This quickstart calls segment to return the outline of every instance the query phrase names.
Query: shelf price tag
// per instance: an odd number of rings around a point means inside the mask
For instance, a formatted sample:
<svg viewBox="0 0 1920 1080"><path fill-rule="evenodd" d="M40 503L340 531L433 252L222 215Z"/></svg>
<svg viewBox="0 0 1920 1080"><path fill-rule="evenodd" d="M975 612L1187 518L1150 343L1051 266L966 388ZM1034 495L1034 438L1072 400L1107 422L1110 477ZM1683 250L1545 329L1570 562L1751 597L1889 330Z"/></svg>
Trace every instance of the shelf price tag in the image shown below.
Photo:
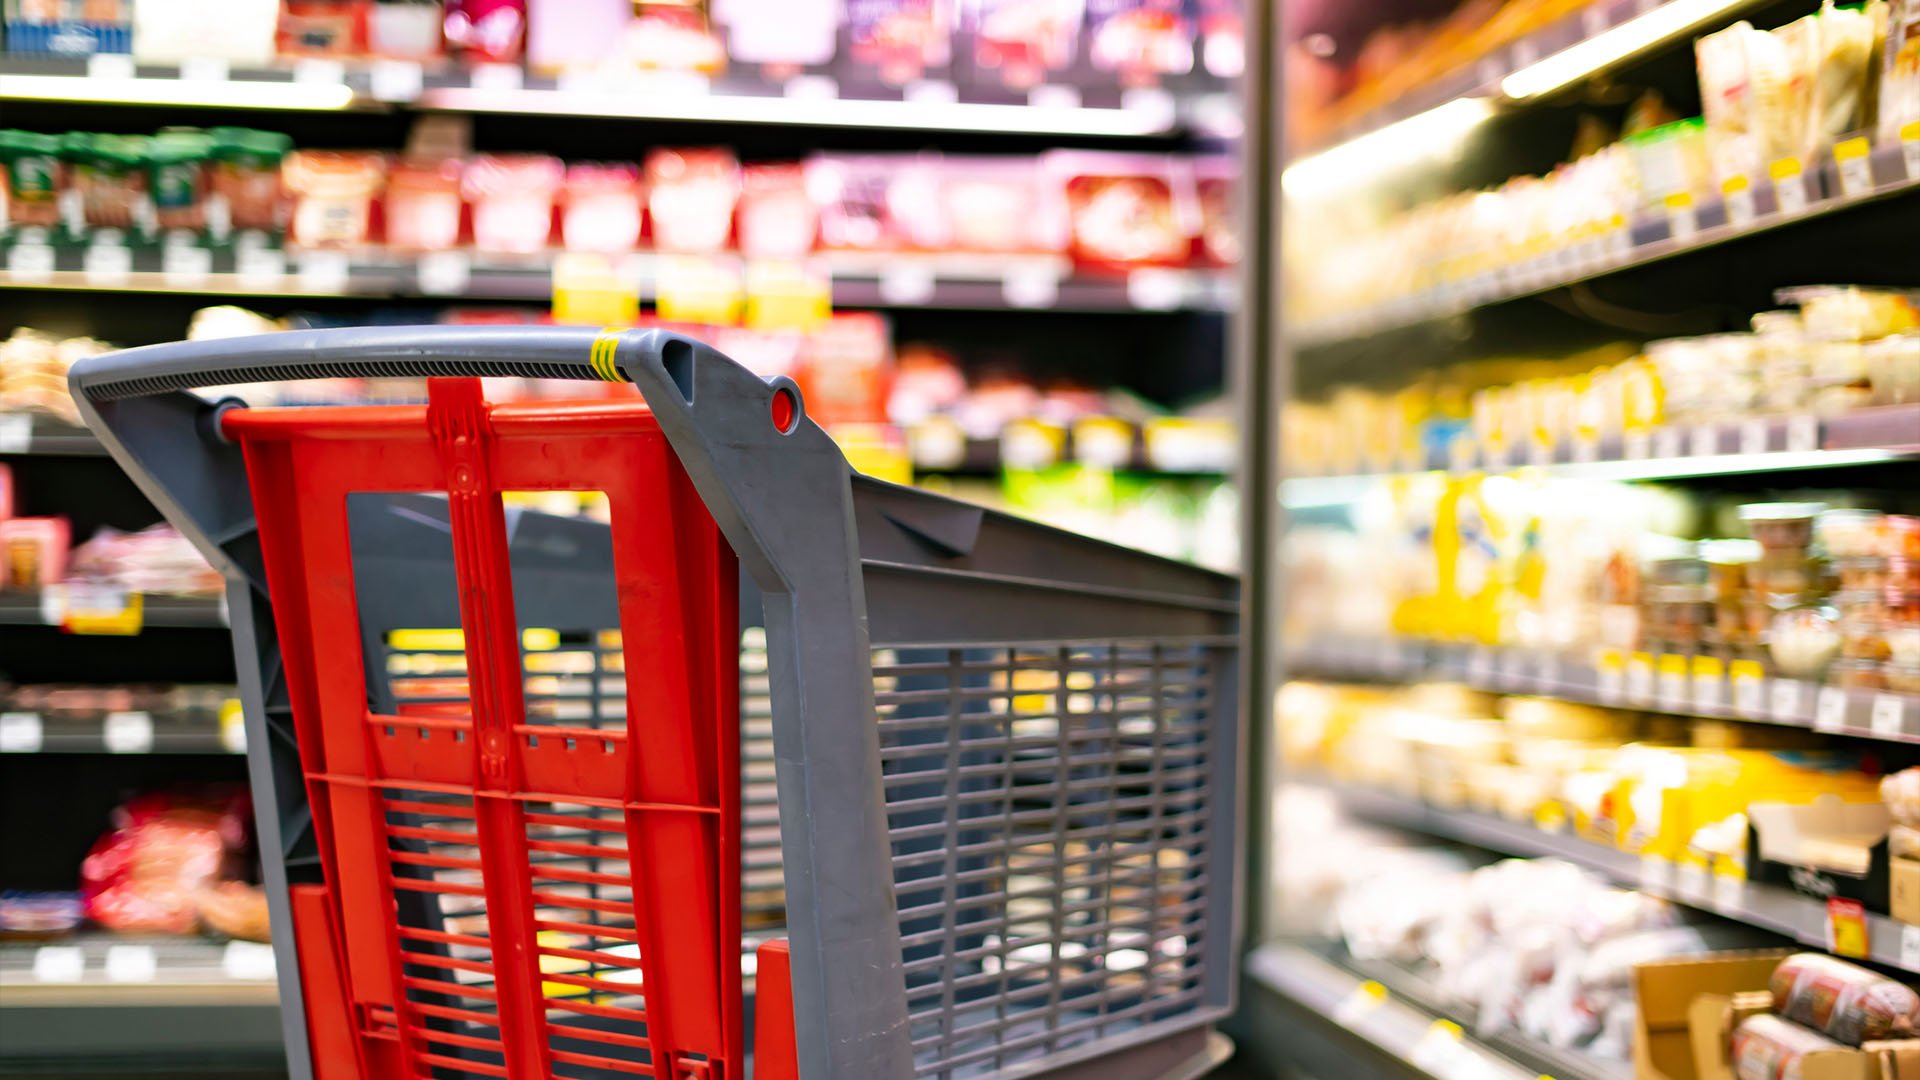
<svg viewBox="0 0 1920 1080"><path fill-rule="evenodd" d="M248 288L278 288L285 273L286 265L284 252L269 248L236 248L235 270L242 286Z"/></svg>
<svg viewBox="0 0 1920 1080"><path fill-rule="evenodd" d="M1180 271L1158 268L1143 268L1131 271L1126 278L1126 293L1129 306L1136 309L1154 311L1166 311L1176 309L1186 297L1186 278Z"/></svg>
<svg viewBox="0 0 1920 1080"><path fill-rule="evenodd" d="M469 77L469 84L474 89L501 92L513 92L521 90L524 84L524 69L517 63L479 63L472 66Z"/></svg>
<svg viewBox="0 0 1920 1080"><path fill-rule="evenodd" d="M1680 896L1689 900L1705 900L1711 896L1711 884L1708 869L1703 863L1689 860L1675 863L1676 870L1674 886L1676 891Z"/></svg>
<svg viewBox="0 0 1920 1080"><path fill-rule="evenodd" d="M32 414L27 413L0 414L0 453L24 453L31 446L33 426Z"/></svg>
<svg viewBox="0 0 1920 1080"><path fill-rule="evenodd" d="M878 291L883 303L894 306L923 306L934 298L936 288L936 276L930 264L914 260L892 260L882 271L878 280Z"/></svg>
<svg viewBox="0 0 1920 1080"><path fill-rule="evenodd" d="M1860 198L1871 193L1874 187L1870 160L1871 148L1869 141L1864 137L1856 137L1836 143L1833 148L1833 155L1838 171L1842 193L1849 198Z"/></svg>
<svg viewBox="0 0 1920 1080"><path fill-rule="evenodd" d="M1625 662L1618 650L1602 650L1596 659L1596 689L1599 700L1604 704L1618 704L1624 697L1624 678Z"/></svg>
<svg viewBox="0 0 1920 1080"><path fill-rule="evenodd" d="M350 274L350 264L346 253L337 251L311 251L301 257L298 272L299 287L305 292L330 295L343 293L346 289Z"/></svg>
<svg viewBox="0 0 1920 1080"><path fill-rule="evenodd" d="M43 282L51 278L55 268L55 251L49 244L35 240L23 239L15 242L8 254L8 270L16 278L26 282Z"/></svg>
<svg viewBox="0 0 1920 1080"><path fill-rule="evenodd" d="M1639 865L1639 881L1642 888L1658 893L1667 889L1672 882L1674 865L1672 861L1661 856L1649 854L1641 857Z"/></svg>
<svg viewBox="0 0 1920 1080"><path fill-rule="evenodd" d="M1911 180L1920 180L1920 119L1904 124L1899 133L1907 178Z"/></svg>
<svg viewBox="0 0 1920 1080"><path fill-rule="evenodd" d="M1002 293L1009 307L1024 309L1039 309L1050 308L1058 301L1061 273L1055 265L1017 265L1007 268L1002 277Z"/></svg>
<svg viewBox="0 0 1920 1080"><path fill-rule="evenodd" d="M230 65L226 59L218 57L192 57L181 60L179 67L179 78L183 81L196 82L227 82L230 78Z"/></svg>
<svg viewBox="0 0 1920 1080"><path fill-rule="evenodd" d="M1876 736L1897 736L1906 734L1905 711L1906 700L1898 694L1882 693L1876 695L1873 701L1869 727Z"/></svg>
<svg viewBox="0 0 1920 1080"><path fill-rule="evenodd" d="M1920 972L1920 925L1902 924L1899 951L1899 967L1910 972Z"/></svg>
<svg viewBox="0 0 1920 1080"><path fill-rule="evenodd" d="M1024 419L1009 422L1001 433L1001 458L1004 466L1013 469L1041 469L1051 466L1059 461L1064 442L1065 430L1056 424L1034 419Z"/></svg>
<svg viewBox="0 0 1920 1080"><path fill-rule="evenodd" d="M1781 678L1772 681L1770 693L1770 711L1775 721L1798 723L1802 721L1803 684L1797 680Z"/></svg>
<svg viewBox="0 0 1920 1080"><path fill-rule="evenodd" d="M1664 201L1670 233L1674 240L1684 242L1693 238L1698 232L1698 220L1691 194L1686 192L1676 192L1666 196Z"/></svg>
<svg viewBox="0 0 1920 1080"><path fill-rule="evenodd" d="M275 978L276 972L274 953L270 945L250 941L234 940L229 942L223 951L222 960L222 969L227 978L243 981L268 981Z"/></svg>
<svg viewBox="0 0 1920 1080"><path fill-rule="evenodd" d="M84 953L80 946L59 946L49 945L36 948L31 972L35 981L53 983L79 983L84 977Z"/></svg>
<svg viewBox="0 0 1920 1080"><path fill-rule="evenodd" d="M1464 1047L1462 1030L1458 1024L1444 1019L1434 1021L1411 1049L1407 1058L1418 1068L1433 1075L1446 1075L1452 1070Z"/></svg>
<svg viewBox="0 0 1920 1080"><path fill-rule="evenodd" d="M1719 432L1717 426L1710 424L1703 424L1695 427L1692 432L1689 444L1689 455L1696 457L1709 457L1719 454Z"/></svg>
<svg viewBox="0 0 1920 1080"><path fill-rule="evenodd" d="M36 712L8 712L0 714L0 753L33 753L40 751L43 741L43 728L41 718Z"/></svg>
<svg viewBox="0 0 1920 1080"><path fill-rule="evenodd" d="M422 65L417 62L401 60L376 60L370 68L370 92L376 100L391 102L409 102L418 98L423 88L424 80Z"/></svg>
<svg viewBox="0 0 1920 1080"><path fill-rule="evenodd" d="M218 714L219 737L222 747L231 753L244 754L247 748L247 738L242 705L238 699L226 699L221 705Z"/></svg>
<svg viewBox="0 0 1920 1080"><path fill-rule="evenodd" d="M1692 661L1692 697L1695 708L1705 711L1717 711L1726 706L1724 668L1717 656L1695 656Z"/></svg>
<svg viewBox="0 0 1920 1080"><path fill-rule="evenodd" d="M88 246L84 252L82 265L84 274L89 284L102 285L123 285L129 280L132 269L132 251L121 242L97 242Z"/></svg>
<svg viewBox="0 0 1920 1080"><path fill-rule="evenodd" d="M1377 1008L1388 999L1388 990L1377 981L1368 980L1361 983L1333 1008L1332 1017L1336 1022L1350 1027L1362 1017Z"/></svg>
<svg viewBox="0 0 1920 1080"><path fill-rule="evenodd" d="M917 466L927 469L940 470L957 468L965 461L967 441L964 431L956 421L946 416L932 416L908 429L907 436L910 457Z"/></svg>
<svg viewBox="0 0 1920 1080"><path fill-rule="evenodd" d="M1650 704L1654 698L1654 665L1652 655L1645 653L1634 653L1627 659L1626 666L1625 691L1627 700L1640 704Z"/></svg>
<svg viewBox="0 0 1920 1080"><path fill-rule="evenodd" d="M1133 427L1123 420L1111 417L1088 417L1075 422L1072 428L1072 442L1074 458L1079 462L1105 468L1123 469L1131 462L1133 453Z"/></svg>
<svg viewBox="0 0 1920 1080"><path fill-rule="evenodd" d="M1623 439L1623 456L1629 460L1643 460L1651 456L1651 434L1643 428L1625 432Z"/></svg>
<svg viewBox="0 0 1920 1080"><path fill-rule="evenodd" d="M1782 213L1794 214L1805 211L1808 203L1805 177L1800 160L1796 157L1786 157L1773 162L1769 168L1769 173L1774 183L1779 207Z"/></svg>
<svg viewBox="0 0 1920 1080"><path fill-rule="evenodd" d="M1848 710L1848 695L1844 688L1836 686L1827 686L1820 689L1817 699L1814 726L1815 730L1827 732L1839 732L1845 730Z"/></svg>
<svg viewBox="0 0 1920 1080"><path fill-rule="evenodd" d="M1237 454L1237 427L1232 421L1224 418L1187 417L1158 417L1147 421L1142 430L1146 460L1155 469L1168 472L1227 473L1233 468Z"/></svg>
<svg viewBox="0 0 1920 1080"><path fill-rule="evenodd" d="M1733 710L1741 716L1761 717L1766 714L1765 679L1763 668L1756 660L1735 660L1728 666Z"/></svg>
<svg viewBox="0 0 1920 1080"><path fill-rule="evenodd" d="M1746 883L1745 878L1734 874L1716 873L1713 878L1712 903L1716 910L1726 913L1736 913L1744 909Z"/></svg>
<svg viewBox="0 0 1920 1080"><path fill-rule="evenodd" d="M1751 224L1756 218L1756 207L1751 185L1746 175L1728 177L1721 185L1728 223L1735 228L1743 228Z"/></svg>
<svg viewBox="0 0 1920 1080"><path fill-rule="evenodd" d="M1496 658L1492 649L1481 647L1472 650L1467 659L1465 673L1465 681L1470 685L1478 687L1494 685L1497 677Z"/></svg>
<svg viewBox="0 0 1920 1080"><path fill-rule="evenodd" d="M1770 435L1768 422L1763 418L1755 418L1744 422L1740 429L1740 453L1744 455L1754 455L1767 453L1770 445Z"/></svg>
<svg viewBox="0 0 1920 1080"><path fill-rule="evenodd" d="M109 713L103 722L102 740L108 752L116 754L145 753L152 751L154 740L153 722L149 713L142 711L121 711Z"/></svg>
<svg viewBox="0 0 1920 1080"><path fill-rule="evenodd" d="M346 83L345 65L340 61L322 57L307 57L296 60L291 77L296 84L337 86Z"/></svg>
<svg viewBox="0 0 1920 1080"><path fill-rule="evenodd" d="M131 79L136 76L136 67L134 59L129 53L96 53L88 57L86 77L90 80L112 80Z"/></svg>
<svg viewBox="0 0 1920 1080"><path fill-rule="evenodd" d="M157 974L157 958L154 948L148 945L126 944L116 944L108 947L105 959L105 974L109 981L119 983L145 983L154 981Z"/></svg>
<svg viewBox="0 0 1920 1080"><path fill-rule="evenodd" d="M1658 702L1662 709L1678 712L1687 710L1689 686L1687 657L1666 653L1658 658L1656 669L1658 673Z"/></svg>
<svg viewBox="0 0 1920 1080"><path fill-rule="evenodd" d="M461 251L439 251L423 254L419 259L416 270L417 284L422 293L428 295L462 295L467 291L471 276L471 264L468 255Z"/></svg>
<svg viewBox="0 0 1920 1080"><path fill-rule="evenodd" d="M162 250L161 267L164 280L169 286L190 288L204 285L212 270L212 252L205 248L192 245L168 245Z"/></svg>
<svg viewBox="0 0 1920 1080"><path fill-rule="evenodd" d="M737 323L744 298L744 285L739 268L729 260L687 255L662 258L656 282L656 306L660 317L667 320L729 325Z"/></svg>
<svg viewBox="0 0 1920 1080"><path fill-rule="evenodd" d="M1827 900L1827 944L1830 951L1838 956L1860 959L1867 958L1870 946L1869 932L1864 905L1857 901L1835 897Z"/></svg>
<svg viewBox="0 0 1920 1080"><path fill-rule="evenodd" d="M1672 459L1680 457L1682 452L1682 433L1678 427L1664 426L1654 431L1652 447L1652 456L1657 459Z"/></svg>

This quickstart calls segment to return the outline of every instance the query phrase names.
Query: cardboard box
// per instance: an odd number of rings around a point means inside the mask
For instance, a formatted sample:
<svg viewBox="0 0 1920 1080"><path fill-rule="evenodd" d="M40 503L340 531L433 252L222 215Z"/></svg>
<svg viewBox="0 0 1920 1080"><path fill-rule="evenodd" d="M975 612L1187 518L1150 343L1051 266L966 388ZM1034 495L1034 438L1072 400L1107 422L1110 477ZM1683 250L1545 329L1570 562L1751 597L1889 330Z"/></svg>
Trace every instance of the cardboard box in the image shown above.
<svg viewBox="0 0 1920 1080"><path fill-rule="evenodd" d="M1893 857L1890 862L1889 912L1895 920L1910 924L1920 924L1920 860Z"/></svg>
<svg viewBox="0 0 1920 1080"><path fill-rule="evenodd" d="M1690 1007L1690 1032L1697 1080L1737 1080L1728 1058L1733 1029L1744 1019L1771 1010L1771 994L1765 991L1747 991L1730 995L1704 994L1694 999ZM1799 1080L1912 1080L1920 1075L1920 1039L1865 1043L1859 1048L1844 1047L1807 1053L1800 1058Z"/></svg>
<svg viewBox="0 0 1920 1080"><path fill-rule="evenodd" d="M1718 995L1723 999L1741 991L1765 990L1774 968L1791 953L1787 949L1719 952L1636 965L1634 975L1637 1004L1637 1022L1634 1053L1636 1080L1706 1080L1697 1072L1690 1030L1690 1007L1701 995Z"/></svg>

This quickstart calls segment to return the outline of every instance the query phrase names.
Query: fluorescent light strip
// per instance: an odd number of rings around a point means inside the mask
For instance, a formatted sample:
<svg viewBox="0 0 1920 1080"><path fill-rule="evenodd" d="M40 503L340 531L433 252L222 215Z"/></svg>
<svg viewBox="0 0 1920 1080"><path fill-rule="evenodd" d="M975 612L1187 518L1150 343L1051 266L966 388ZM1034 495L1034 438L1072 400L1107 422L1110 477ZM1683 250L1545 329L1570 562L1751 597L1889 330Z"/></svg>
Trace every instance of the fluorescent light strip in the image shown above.
<svg viewBox="0 0 1920 1080"><path fill-rule="evenodd" d="M584 92L532 90L504 91L446 88L426 91L416 103L423 108L462 112L627 117L650 119L864 128L1108 136L1151 136L1169 133L1177 125L1161 111L1144 109L1104 108L1053 108L1025 105L922 101L893 101L840 98L831 100L737 95L638 96L626 98Z"/></svg>
<svg viewBox="0 0 1920 1080"><path fill-rule="evenodd" d="M1615 460L1580 464L1560 464L1527 470L1555 479L1638 481L1776 472L1882 463L1909 459L1917 455L1901 450L1859 449L1778 452L1656 459ZM1351 476L1291 478L1281 483L1281 504L1289 509L1307 509L1345 505L1365 497L1373 487L1396 474L1368 474Z"/></svg>
<svg viewBox="0 0 1920 1080"><path fill-rule="evenodd" d="M1494 113L1494 103L1483 97L1456 98L1287 165L1282 174L1282 187L1288 195L1300 198L1354 189L1394 169L1457 148L1464 138Z"/></svg>
<svg viewBox="0 0 1920 1080"><path fill-rule="evenodd" d="M1753 0L1670 0L1654 9L1546 57L1507 76L1500 84L1501 93L1511 100L1524 100L1553 92L1662 43L1690 34L1701 24L1747 4Z"/></svg>
<svg viewBox="0 0 1920 1080"><path fill-rule="evenodd" d="M0 74L0 98L120 104L316 111L335 111L350 108L356 99L352 88L345 84L133 78L118 79L86 77Z"/></svg>

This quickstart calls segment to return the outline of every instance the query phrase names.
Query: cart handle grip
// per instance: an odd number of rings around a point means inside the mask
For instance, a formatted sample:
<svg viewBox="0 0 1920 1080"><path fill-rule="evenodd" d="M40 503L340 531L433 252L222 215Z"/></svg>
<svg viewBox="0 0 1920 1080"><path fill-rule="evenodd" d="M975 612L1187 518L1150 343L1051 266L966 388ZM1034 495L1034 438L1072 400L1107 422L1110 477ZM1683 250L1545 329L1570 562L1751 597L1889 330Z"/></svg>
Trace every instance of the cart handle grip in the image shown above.
<svg viewBox="0 0 1920 1080"><path fill-rule="evenodd" d="M428 325L291 331L225 339L179 342L134 348L84 359L75 365L68 378L74 395L97 403L209 386L338 377L518 376L531 378L630 381L615 361L614 352L639 343L642 355L660 355L666 342L680 339L661 331L600 330L586 327Z"/></svg>

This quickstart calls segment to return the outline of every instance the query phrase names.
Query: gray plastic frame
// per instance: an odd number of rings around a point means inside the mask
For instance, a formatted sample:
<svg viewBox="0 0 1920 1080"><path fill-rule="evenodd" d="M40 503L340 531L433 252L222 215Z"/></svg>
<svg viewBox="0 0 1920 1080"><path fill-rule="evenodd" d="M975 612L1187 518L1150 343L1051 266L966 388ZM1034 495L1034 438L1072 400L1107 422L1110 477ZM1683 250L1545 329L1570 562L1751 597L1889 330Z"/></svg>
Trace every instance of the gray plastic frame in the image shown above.
<svg viewBox="0 0 1920 1080"><path fill-rule="evenodd" d="M764 380L698 341L656 330L614 334L613 369L637 386L697 491L761 595L766 629L799 1058L804 1077L905 1077L914 1075L873 696L871 646L1187 636L1232 640L1239 633L1237 579L855 474L828 435L807 417L796 386L784 378ZM423 326L325 330L145 347L82 360L69 379L82 416L141 489L226 577L276 957L284 976L298 971L287 897L289 854L296 859L306 811L254 516L240 452L219 434L219 415L240 402L209 402L184 390L240 383L333 377L484 376L597 379L592 328ZM1021 1066L1017 1075L1077 1075L1098 1060L1102 1077L1159 1075L1199 1028L1231 1010L1236 978L1243 761L1237 648L1213 649L1218 685L1209 713L1212 877L1208 890L1204 1008ZM299 980L282 977L283 1023L294 1077L310 1075ZM772 396L792 393L799 418L785 433L770 421Z"/></svg>

